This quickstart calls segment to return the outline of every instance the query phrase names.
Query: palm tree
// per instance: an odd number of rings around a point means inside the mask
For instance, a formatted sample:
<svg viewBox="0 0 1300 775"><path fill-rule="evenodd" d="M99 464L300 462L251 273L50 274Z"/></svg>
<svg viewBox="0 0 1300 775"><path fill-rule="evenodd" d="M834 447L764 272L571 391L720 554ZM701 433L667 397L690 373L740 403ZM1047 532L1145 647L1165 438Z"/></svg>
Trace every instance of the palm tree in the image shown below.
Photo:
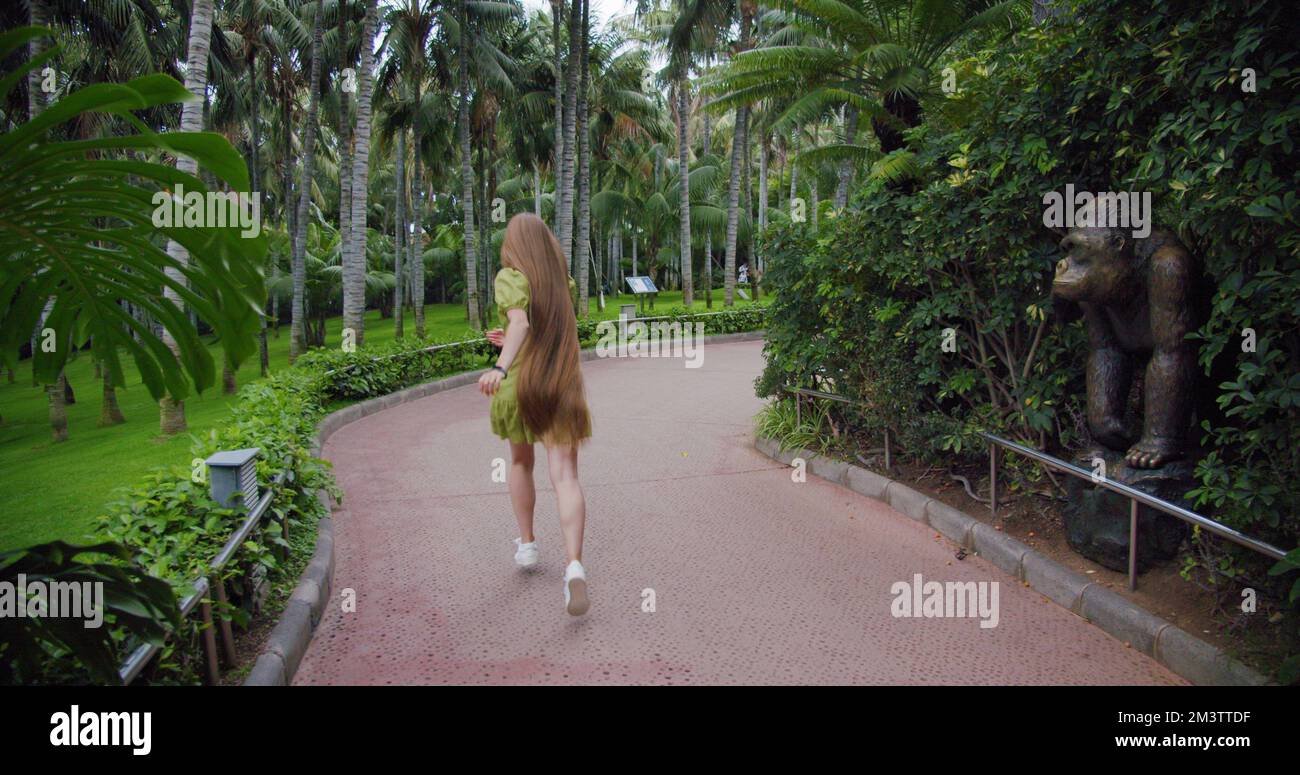
<svg viewBox="0 0 1300 775"><path fill-rule="evenodd" d="M197 132L202 130L203 100L207 87L209 51L212 28L214 5L213 0L193 0L184 86L196 99L185 103L182 109L180 128L182 132ZM162 434L169 435L185 431L187 426L183 399L170 393L160 401L160 429ZM171 238L166 250L177 266L165 269L168 278L179 284L185 283L183 269L188 266L189 254L185 246ZM177 157L176 166L179 171L192 175L197 174L197 164L193 158L182 155ZM164 288L164 297L167 302L181 306L181 298L176 289L170 285ZM165 330L163 340L174 355L179 354L179 345L170 332Z"/></svg>
<svg viewBox="0 0 1300 775"><path fill-rule="evenodd" d="M311 51L311 71L309 91L309 103L303 142L304 152L292 256L293 298L290 349L289 358L291 363L306 350L303 331L305 286L306 280L304 258L306 232L314 169L315 140L319 101L323 28L323 0L317 0L314 16Z"/></svg>
<svg viewBox="0 0 1300 775"><path fill-rule="evenodd" d="M352 181L353 176L351 149L353 129L350 113L350 90L345 73L353 61L348 30L348 23L351 17L349 0L338 0L337 41L339 57L338 73L340 81L335 91L339 95L338 112L338 126L336 137L338 162L339 208L339 221L340 243L344 246L350 245L351 237Z"/></svg>
<svg viewBox="0 0 1300 775"><path fill-rule="evenodd" d="M469 117L470 84L469 73L470 41L471 37L470 22L466 0L459 0L459 23L458 88L460 95L458 118L458 132L460 147L464 252L468 319L475 331L480 328L480 318L477 265L477 232L474 219L474 176L471 152Z"/></svg>
<svg viewBox="0 0 1300 775"><path fill-rule="evenodd" d="M559 239L571 272L573 271L573 221L575 197L576 147L576 126L578 105L577 100L580 83L581 59L581 18L582 0L574 0L570 5L570 13L568 21L568 60L563 117L563 149L560 199L557 220L559 227Z"/></svg>
<svg viewBox="0 0 1300 775"><path fill-rule="evenodd" d="M559 216L563 203L563 155L565 142L563 113L565 77L564 73L561 40L561 21L563 17L563 0L551 0L552 22L552 41L554 57L554 76L555 80L554 91L554 123L555 141L553 151L552 166L555 178L555 193L558 198L555 211L554 229L559 232Z"/></svg>
<svg viewBox="0 0 1300 775"><path fill-rule="evenodd" d="M436 14L433 6L422 0L407 0L389 13L389 33L383 47L392 53L381 80L396 90L400 88L410 97L410 109L402 111L413 138L411 158L411 189L413 194L409 201L402 197L414 228L411 249L420 244L424 219L424 208L422 203L421 158L424 83L427 77L428 58L426 48L435 24ZM414 308L416 337L425 336L423 261L409 260L411 277L409 290ZM399 257L395 264L401 274ZM398 308L400 332L400 303ZM402 250L407 247L403 239Z"/></svg>
<svg viewBox="0 0 1300 775"><path fill-rule="evenodd" d="M1030 0L954 0L940 4L923 0L789 0L774 17L785 26L772 34L775 43L735 55L712 87L719 95L717 105L732 107L765 99L801 94L772 125L775 132L827 116L837 116L841 141L804 152L838 164L835 207L845 206L854 163L875 159L874 175L895 179L908 168L902 131L921 123L921 96L929 86L935 63L957 43L980 29L1007 28L1028 13ZM879 153L855 142L861 114L869 115Z"/></svg>
<svg viewBox="0 0 1300 775"><path fill-rule="evenodd" d="M667 41L669 49L669 73L676 83L678 170L680 177L680 228L681 273L684 303L689 309L693 302L692 245L689 212L690 195L688 126L690 97L689 72L696 54L714 49L720 30L730 27L731 3L724 0L678 0L678 14L662 30L661 36Z"/></svg>
<svg viewBox="0 0 1300 775"><path fill-rule="evenodd" d="M364 340L365 283L366 266L367 210L373 77L375 61L374 40L377 23L377 0L367 0L361 43L361 66L358 78L357 114L351 190L351 215L349 223L349 244L343 255L343 327L352 331L356 346L360 347Z"/></svg>
<svg viewBox="0 0 1300 775"><path fill-rule="evenodd" d="M579 51L581 72L577 107L578 113L576 125L579 159L578 227L575 262L577 270L575 276L579 294L578 315L584 317L588 315L588 277L591 217L590 200L591 177L588 96L590 88L589 13L589 0L578 0L581 4L581 37Z"/></svg>

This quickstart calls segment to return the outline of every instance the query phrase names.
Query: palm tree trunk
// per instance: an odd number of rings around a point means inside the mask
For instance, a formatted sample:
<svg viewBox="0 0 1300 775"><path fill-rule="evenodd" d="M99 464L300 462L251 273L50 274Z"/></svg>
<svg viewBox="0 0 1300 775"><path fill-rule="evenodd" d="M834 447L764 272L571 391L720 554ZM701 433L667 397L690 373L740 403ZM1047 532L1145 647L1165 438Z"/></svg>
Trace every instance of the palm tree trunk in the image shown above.
<svg viewBox="0 0 1300 775"><path fill-rule="evenodd" d="M257 55L258 49L253 47L248 67L249 71L251 91L251 135L252 139L250 171L250 185L253 196L260 198L261 185L260 170L260 147L261 143L260 110L261 91L257 77L258 61ZM260 375L265 378L269 372L269 350L267 334L268 323L267 309L270 305L270 295L268 290L259 323L259 361ZM266 276L270 278L269 264L273 260L268 254Z"/></svg>
<svg viewBox="0 0 1300 775"><path fill-rule="evenodd" d="M765 131L760 143L758 223L760 233L764 230L767 224L768 192L768 179L769 145L770 135ZM750 273L754 300L758 301L760 292L759 285L759 278L763 269L764 262L759 254L752 257L752 265Z"/></svg>
<svg viewBox="0 0 1300 775"><path fill-rule="evenodd" d="M100 427L116 425L123 423L125 419L120 409L111 377L106 370L103 376L102 384L103 386L102 393L101 414L99 422Z"/></svg>
<svg viewBox="0 0 1300 775"><path fill-rule="evenodd" d="M789 199L791 210L794 206L794 201L797 195L797 185L798 167L797 158L798 154L799 134L800 130L796 128L789 154L790 180L790 190Z"/></svg>
<svg viewBox="0 0 1300 775"><path fill-rule="evenodd" d="M44 68L34 68L27 73L28 99L28 120L33 119L40 114L44 106L44 93L40 86L43 78L41 71ZM47 23L47 17L44 0L29 0L29 17L30 25L36 27L44 27ZM29 61L34 60L43 52L45 39L37 37L31 40L28 45Z"/></svg>
<svg viewBox="0 0 1300 775"><path fill-rule="evenodd" d="M591 171L590 166L590 140L588 128L589 50L589 0L580 0L582 5L582 20L580 52L581 62L581 80L579 90L577 124L577 134L579 143L580 171L579 217L576 261L578 266L576 276L579 298L578 316L584 317L588 316L589 300L588 287L591 225L590 216Z"/></svg>
<svg viewBox="0 0 1300 775"><path fill-rule="evenodd" d="M323 3L317 3L314 15L308 111L303 138L304 158L301 177L292 255L293 299L292 315L294 322L290 347L289 359L292 364L306 349L302 336L302 322L305 318L306 280L305 243L314 170L314 151L319 100L319 91L321 67L320 55L323 36Z"/></svg>
<svg viewBox="0 0 1300 775"><path fill-rule="evenodd" d="M712 308L712 229L706 231L704 260L701 275L701 280L703 284L703 292L707 310ZM711 155L711 115L706 111L703 117L703 151L705 156Z"/></svg>
<svg viewBox="0 0 1300 775"><path fill-rule="evenodd" d="M182 108L180 129L184 132L197 132L202 130L203 98L206 94L210 40L213 20L214 0L194 0L187 49L187 64L185 78L185 88L198 99L185 103ZM164 436L186 431L187 425L183 400L167 395L160 401L160 430ZM189 255L186 247L170 239L167 248L168 255L177 265L165 268L166 275L176 284L185 282L182 269L188 267ZM197 161L183 155L177 157L176 167L180 171L196 176L198 169ZM162 340L174 354L179 354L179 347L173 336L164 329ZM164 287L164 300L181 306L180 296L171 287Z"/></svg>
<svg viewBox="0 0 1300 775"><path fill-rule="evenodd" d="M836 209L843 209L847 204L848 193L853 174L853 168L851 160L845 159L839 163L837 185L833 204ZM845 135L844 142L849 145L855 141L859 120L859 112L858 108L851 106L846 108Z"/></svg>
<svg viewBox="0 0 1300 775"><path fill-rule="evenodd" d="M555 141L553 150L552 167L555 178L555 211L552 226L555 231L559 232L559 214L562 210L563 196L564 114L564 85L565 81L561 43L561 20L563 16L563 0L552 0L552 26L554 57L555 95Z"/></svg>
<svg viewBox="0 0 1300 775"><path fill-rule="evenodd" d="M480 327L480 311L479 306L477 238L474 219L474 174L471 155L471 143L469 121L469 85L468 62L471 33L468 24L468 14L466 0L460 0L461 35L458 68L458 87L460 91L458 126L461 162L464 256L466 269L465 280L467 299L467 312L470 324L477 331Z"/></svg>
<svg viewBox="0 0 1300 775"><path fill-rule="evenodd" d="M576 138L577 99L579 86L580 62L581 0L573 0L569 17L568 54L568 65L564 112L563 193L560 212L557 218L559 225L559 239L571 274L574 270L573 245L576 159L577 147Z"/></svg>
<svg viewBox="0 0 1300 775"><path fill-rule="evenodd" d="M415 227L408 240L407 248L408 254L409 287L408 292L414 312L416 338L424 338L426 331L424 304L425 283L424 278L424 266L422 254L422 231L424 219L424 199L421 195L421 124L420 119L421 87L420 81L417 76L414 92L416 110L412 121L412 179L411 220Z"/></svg>
<svg viewBox="0 0 1300 775"><path fill-rule="evenodd" d="M222 381L222 391L224 395L233 395L238 391L236 371L227 359L223 364Z"/></svg>
<svg viewBox="0 0 1300 775"><path fill-rule="evenodd" d="M739 202L742 155L744 151L747 116L747 109L743 106L736 109L735 126L732 144L728 201L728 214L724 276L724 306L729 307L734 305L735 276L736 270Z"/></svg>
<svg viewBox="0 0 1300 775"><path fill-rule="evenodd" d="M417 262L417 252L421 244L420 239L422 229L418 224L413 235L409 233L406 240L406 257L404 269L405 275L404 279L405 287L404 303L408 309L414 309L414 287L413 276L414 268ZM427 201L427 192L421 188L412 187L408 201L408 209L417 212L423 212L417 203ZM420 262L421 275L423 271L422 258Z"/></svg>
<svg viewBox="0 0 1300 775"><path fill-rule="evenodd" d="M748 238L746 244L746 260L751 270L754 265L754 251L755 221L753 213L753 195L751 182L752 174L750 132L750 123L752 116L752 110L746 109L746 123L743 141L741 190L743 199L743 209L748 225Z"/></svg>
<svg viewBox="0 0 1300 775"><path fill-rule="evenodd" d="M55 383L45 386L48 398L48 416L54 441L59 442L67 440L66 387L66 378L61 372ZM44 107L44 93L41 88L41 68L30 70L27 76L29 120L33 119L41 113ZM29 7L30 21L33 26L46 26L46 13L43 0L32 0ZM29 55L33 59L42 53L43 41L38 38L29 42ZM54 298L50 297L46 302L37 331L43 329L47 318L54 306ZM33 360L35 360L36 346L35 337L33 337Z"/></svg>
<svg viewBox="0 0 1300 775"><path fill-rule="evenodd" d="M377 0L367 0L361 44L361 65L358 82L356 133L351 200L352 209L350 223L351 236L349 248L343 255L343 328L353 330L355 346L361 347L364 339L365 283L366 267L367 213L373 74L375 65L374 38L377 25Z"/></svg>
<svg viewBox="0 0 1300 775"><path fill-rule="evenodd" d="M68 423L65 393L66 379L61 373L55 383L45 386L47 394L49 407L49 419L54 443L66 441L68 437Z"/></svg>
<svg viewBox="0 0 1300 775"><path fill-rule="evenodd" d="M404 202L407 188L406 171L406 133L402 129L398 134L396 157L395 213L394 268L395 285L393 295L394 335L396 339L404 339L403 284L403 259L406 247L406 236L407 230Z"/></svg>
<svg viewBox="0 0 1300 775"><path fill-rule="evenodd" d="M352 171L352 124L350 120L350 93L340 87L339 125L337 130L338 152L338 179L340 191L339 210L339 243L341 264L346 266L348 253L351 243ZM339 68L341 73L350 63L348 56L347 26L349 5L348 0L340 0L339 7L338 34L338 43L340 50Z"/></svg>
<svg viewBox="0 0 1300 775"><path fill-rule="evenodd" d="M534 214L541 218L542 210L542 194L540 173L538 161L533 161L534 195Z"/></svg>
<svg viewBox="0 0 1300 775"><path fill-rule="evenodd" d="M686 77L681 77L677 84L677 134L680 187L679 197L680 243L680 258L683 298L684 305L689 311L693 303L693 295L691 249L690 200L689 181L689 151L687 131L687 125L689 102L689 89Z"/></svg>
<svg viewBox="0 0 1300 775"><path fill-rule="evenodd" d="M810 177L811 218L814 231L819 227L819 203L818 182L815 174Z"/></svg>

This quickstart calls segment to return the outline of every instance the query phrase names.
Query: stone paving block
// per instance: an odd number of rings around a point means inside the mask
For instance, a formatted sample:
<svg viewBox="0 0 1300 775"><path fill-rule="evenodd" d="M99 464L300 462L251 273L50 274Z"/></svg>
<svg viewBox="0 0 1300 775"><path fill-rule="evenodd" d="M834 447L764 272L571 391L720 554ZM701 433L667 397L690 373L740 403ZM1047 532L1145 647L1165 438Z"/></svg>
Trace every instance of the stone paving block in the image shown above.
<svg viewBox="0 0 1300 775"><path fill-rule="evenodd" d="M824 480L838 484L842 484L849 464L823 455L816 455L809 462L809 471Z"/></svg>
<svg viewBox="0 0 1300 775"><path fill-rule="evenodd" d="M886 490L891 480L867 469L857 466L849 465L846 474L845 483L848 488L861 495L879 500L886 500Z"/></svg>
<svg viewBox="0 0 1300 775"><path fill-rule="evenodd" d="M894 480L886 489L887 503L896 510L917 521L925 521L927 504L932 498Z"/></svg>
<svg viewBox="0 0 1300 775"><path fill-rule="evenodd" d="M963 512L935 499L929 499L924 508L925 521L940 534L961 546L970 547L972 529L978 522Z"/></svg>
<svg viewBox="0 0 1300 775"><path fill-rule="evenodd" d="M315 580L310 578L304 578L297 584L289 600L300 602L309 607L311 625L313 629L319 623L324 603L321 589Z"/></svg>
<svg viewBox="0 0 1300 775"><path fill-rule="evenodd" d="M976 521L971 530L971 546L979 555L1018 580L1023 580L1022 560L1025 554L1030 551L1029 547L1016 539L986 524Z"/></svg>
<svg viewBox="0 0 1300 775"><path fill-rule="evenodd" d="M1080 613L1083 617L1096 624L1115 638L1146 654L1153 654L1157 634L1170 623L1153 615L1111 590L1095 583L1089 585L1082 594Z"/></svg>
<svg viewBox="0 0 1300 775"><path fill-rule="evenodd" d="M310 606L301 601L292 599L286 604L278 624L268 636L265 651L278 655L283 662L286 678L291 681L305 652L313 631Z"/></svg>
<svg viewBox="0 0 1300 775"><path fill-rule="evenodd" d="M1032 588L1066 608L1077 613L1084 589L1092 583L1086 577L1072 570L1067 569L1034 550L1029 550L1023 557L1023 578Z"/></svg>
<svg viewBox="0 0 1300 775"><path fill-rule="evenodd" d="M285 686L287 682L283 662L278 654L270 653L263 653L258 659L243 683L244 686Z"/></svg>

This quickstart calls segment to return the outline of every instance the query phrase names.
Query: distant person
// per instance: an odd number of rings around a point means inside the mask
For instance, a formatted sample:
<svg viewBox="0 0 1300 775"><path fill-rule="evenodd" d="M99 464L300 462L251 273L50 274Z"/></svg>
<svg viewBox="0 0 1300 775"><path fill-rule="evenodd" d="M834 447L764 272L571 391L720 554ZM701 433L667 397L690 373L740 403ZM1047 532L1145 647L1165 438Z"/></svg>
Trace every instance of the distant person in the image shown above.
<svg viewBox="0 0 1300 775"><path fill-rule="evenodd" d="M738 274L737 282L742 283L748 283L748 267L747 263L741 263Z"/></svg>
<svg viewBox="0 0 1300 775"><path fill-rule="evenodd" d="M581 371L575 313L576 284L568 274L560 243L537 215L525 213L514 216L508 224L501 250L502 267L495 280L495 295L500 315L508 321L506 329L489 330L486 338L501 351L494 366L480 377L479 389L491 397L490 416L492 432L509 442L512 462L508 478L511 501L520 531L514 560L519 567L530 567L538 563L538 549L533 530L535 491L533 477L534 443L540 440L546 449L551 482L554 486L567 557L563 579L565 607L569 615L583 615L589 608L586 573L581 561L585 519L585 497L578 479L578 446L592 434Z"/></svg>

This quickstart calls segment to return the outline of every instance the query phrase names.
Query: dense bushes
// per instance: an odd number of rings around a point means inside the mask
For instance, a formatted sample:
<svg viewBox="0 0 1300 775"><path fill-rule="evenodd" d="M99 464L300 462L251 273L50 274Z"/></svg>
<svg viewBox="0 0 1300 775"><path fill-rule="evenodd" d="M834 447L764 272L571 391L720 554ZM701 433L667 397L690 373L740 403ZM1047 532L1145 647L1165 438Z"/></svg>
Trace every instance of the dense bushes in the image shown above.
<svg viewBox="0 0 1300 775"><path fill-rule="evenodd" d="M1202 421L1207 454L1198 469L1197 505L1234 527L1290 547L1300 538L1300 422L1300 265L1297 261L1295 127L1300 119L1300 67L1279 3L1214 0L1196 4L1097 0L1081 3L1060 17L1069 23L1024 31L995 51L978 52L955 64L959 94L928 101L925 123L908 134L916 176L905 184L870 183L858 191L849 210L814 233L804 225L771 228L765 238L769 267L764 284L775 294L768 331L769 365L758 387L769 394L781 383L809 383L815 375L871 405L861 419L868 429L891 425L909 450L923 456L968 448L974 428L995 429L1066 451L1081 440L1083 342L1080 328L1050 323L1049 282L1060 236L1042 225L1043 195L1072 183L1080 190L1152 192L1156 225L1174 230L1203 261L1215 292L1210 320L1196 334L1205 373L1216 359L1234 376L1212 385L1223 413ZM1246 328L1255 333L1255 351L1241 351ZM1254 91L1243 91L1243 68L1253 68ZM955 334L956 352L944 349L944 328Z"/></svg>

